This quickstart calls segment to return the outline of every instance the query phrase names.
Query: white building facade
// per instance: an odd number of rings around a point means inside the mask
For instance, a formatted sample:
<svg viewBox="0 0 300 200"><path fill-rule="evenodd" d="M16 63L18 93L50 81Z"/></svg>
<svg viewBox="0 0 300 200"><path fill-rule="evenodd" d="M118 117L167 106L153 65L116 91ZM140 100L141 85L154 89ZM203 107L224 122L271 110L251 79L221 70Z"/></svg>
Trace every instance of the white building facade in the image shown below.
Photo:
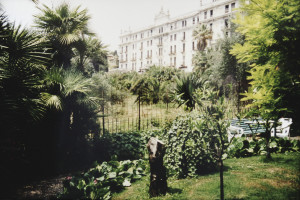
<svg viewBox="0 0 300 200"><path fill-rule="evenodd" d="M155 24L146 28L134 31L123 32L120 37L119 54L119 69L126 71L136 71L141 72L154 65L159 66L169 66L182 69L186 71L192 71L193 68L192 59L197 50L197 42L192 35L194 30L198 24L206 24L212 31L213 35L209 45L213 44L217 40L224 36L223 30L228 26L228 21L234 11L238 6L238 0L202 0L200 3L201 5L199 10L174 18L170 18L170 14L162 9L159 14L155 16Z"/></svg>

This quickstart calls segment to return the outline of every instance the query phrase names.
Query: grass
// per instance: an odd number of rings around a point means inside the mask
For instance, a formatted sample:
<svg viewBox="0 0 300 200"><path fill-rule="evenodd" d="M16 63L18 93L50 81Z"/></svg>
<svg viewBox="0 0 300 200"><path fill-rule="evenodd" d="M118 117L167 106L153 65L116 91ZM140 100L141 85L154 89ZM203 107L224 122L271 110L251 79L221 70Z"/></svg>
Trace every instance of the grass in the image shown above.
<svg viewBox="0 0 300 200"><path fill-rule="evenodd" d="M300 153L290 153L286 154L272 154L273 159L270 161L266 161L264 156L258 156L246 158L234 159L228 159L224 161L225 167L224 179L225 189L225 199L270 199L274 200L281 199L300 199ZM219 199L219 175L217 171L216 173L206 175L193 178L182 179L168 178L168 185L169 188L167 194L164 196L153 198L153 200L164 199L169 200L173 199L188 200L192 199L194 200ZM148 191L149 187L149 175L121 192L113 195L113 200L134 199L149 199Z"/></svg>

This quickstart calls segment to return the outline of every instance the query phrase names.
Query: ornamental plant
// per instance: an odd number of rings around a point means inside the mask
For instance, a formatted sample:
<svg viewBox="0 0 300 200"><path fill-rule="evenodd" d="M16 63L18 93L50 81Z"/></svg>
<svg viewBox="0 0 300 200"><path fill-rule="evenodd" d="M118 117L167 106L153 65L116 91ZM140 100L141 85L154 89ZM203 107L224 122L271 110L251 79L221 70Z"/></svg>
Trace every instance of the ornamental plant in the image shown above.
<svg viewBox="0 0 300 200"><path fill-rule="evenodd" d="M59 198L70 199L100 199L107 200L111 199L111 193L118 191L122 189L126 186L130 186L132 182L142 178L145 174L146 162L142 160L128 160L124 161L116 161L104 162L100 164L95 163L95 167L90 169L86 172L72 176L67 177L63 182L63 188L64 186L63 194L60 195Z"/></svg>
<svg viewBox="0 0 300 200"><path fill-rule="evenodd" d="M166 140L168 145L164 159L168 171L168 175L174 175L180 178L191 177L195 176L202 173L206 172L216 167L216 163L208 147L209 145L209 139L204 132L200 132L196 127L194 121L200 121L197 123L202 123L201 118L194 113L186 115L177 117L174 121L170 129L165 136L164 140Z"/></svg>

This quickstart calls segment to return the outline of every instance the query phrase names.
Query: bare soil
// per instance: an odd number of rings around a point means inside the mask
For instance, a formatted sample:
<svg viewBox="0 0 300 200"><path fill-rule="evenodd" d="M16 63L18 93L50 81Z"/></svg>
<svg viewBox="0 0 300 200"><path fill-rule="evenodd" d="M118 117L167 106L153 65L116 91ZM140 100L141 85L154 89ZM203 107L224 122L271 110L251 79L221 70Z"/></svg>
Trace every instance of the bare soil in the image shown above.
<svg viewBox="0 0 300 200"><path fill-rule="evenodd" d="M53 178L46 179L39 181L33 182L29 184L27 184L16 191L16 193L12 195L12 199L56 199L58 194L62 193L63 191L63 180L64 180L66 176L64 175L60 175L60 176Z"/></svg>

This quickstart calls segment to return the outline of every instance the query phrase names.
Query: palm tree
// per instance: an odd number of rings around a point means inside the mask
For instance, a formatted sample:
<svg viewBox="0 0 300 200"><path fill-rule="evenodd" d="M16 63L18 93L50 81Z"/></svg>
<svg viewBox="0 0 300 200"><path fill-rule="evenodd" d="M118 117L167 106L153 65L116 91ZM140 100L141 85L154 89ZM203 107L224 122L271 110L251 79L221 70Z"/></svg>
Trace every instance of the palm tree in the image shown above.
<svg viewBox="0 0 300 200"><path fill-rule="evenodd" d="M75 66L76 65L78 69L79 70L86 73L89 70L93 72L99 72L100 70L100 66L105 66L106 70L104 71L107 71L108 67L107 55L108 53L107 46L102 43L101 41L94 37L89 36L86 40L86 38L81 39L75 43L74 56L73 61ZM84 66L90 65L89 64L93 66L93 69L88 69Z"/></svg>
<svg viewBox="0 0 300 200"><path fill-rule="evenodd" d="M195 98L194 97L194 93L196 90L197 89L202 87L204 82L193 74L182 74L181 76L176 79L176 82L174 90L174 97L175 101L180 105L178 106L186 105L188 109L194 109L196 104Z"/></svg>
<svg viewBox="0 0 300 200"><path fill-rule="evenodd" d="M44 65L49 61L50 55L45 47L44 41L36 34L26 29L21 29L20 26L16 27L8 23L5 16L1 14L0 21L0 39L1 43L0 58L0 93L1 97L0 104L1 119L0 120L3 125L1 128L6 127L4 132L9 131L13 132L22 130L21 127L29 121L35 120L41 117L43 113L43 106L39 96L40 79L44 71ZM19 121L19 124L14 122Z"/></svg>
<svg viewBox="0 0 300 200"><path fill-rule="evenodd" d="M212 38L212 31L208 29L206 25L202 24L203 25L199 25L194 29L193 34L194 39L197 40L197 49L200 51L204 51L207 46L207 40L213 39Z"/></svg>
<svg viewBox="0 0 300 200"><path fill-rule="evenodd" d="M69 158L73 159L76 157L85 155L83 148L87 145L85 137L88 133L98 133L99 129L97 123L97 109L99 106L99 99L91 95L91 88L93 85L91 79L87 78L80 72L70 69L65 70L61 68L52 68L46 72L43 82L43 88L46 92L42 93L42 97L45 104L49 107L48 112L48 118L53 119L47 123L51 123L54 128L53 133L55 136L55 145L56 157L60 162ZM81 151L74 150L74 148L81 148ZM69 163L65 162L63 163L67 164Z"/></svg>
<svg viewBox="0 0 300 200"><path fill-rule="evenodd" d="M53 10L45 5L43 5L43 8L39 8L42 14L35 16L35 22L37 26L46 36L50 41L52 45L54 56L54 63L58 66L62 66L66 68L70 67L73 54L72 48L74 47L74 44L85 37L85 35L93 35L88 28L88 21L91 17L87 13L87 9L80 10L80 6L76 7L75 9L71 10L68 4L64 3L59 6Z"/></svg>
<svg viewBox="0 0 300 200"><path fill-rule="evenodd" d="M0 108L0 135L1 139L0 152L0 156L3 161L1 165L2 176L6 182L17 178L24 177L24 171L29 165L32 170L32 160L38 153L32 149L43 142L36 143L35 131L36 128L45 115L46 108L40 96L41 80L45 69L44 65L48 63L50 56L47 52L47 49L44 42L39 35L26 29L23 29L10 24L5 16L1 14L0 19ZM44 131L39 131L39 135L43 135Z"/></svg>

